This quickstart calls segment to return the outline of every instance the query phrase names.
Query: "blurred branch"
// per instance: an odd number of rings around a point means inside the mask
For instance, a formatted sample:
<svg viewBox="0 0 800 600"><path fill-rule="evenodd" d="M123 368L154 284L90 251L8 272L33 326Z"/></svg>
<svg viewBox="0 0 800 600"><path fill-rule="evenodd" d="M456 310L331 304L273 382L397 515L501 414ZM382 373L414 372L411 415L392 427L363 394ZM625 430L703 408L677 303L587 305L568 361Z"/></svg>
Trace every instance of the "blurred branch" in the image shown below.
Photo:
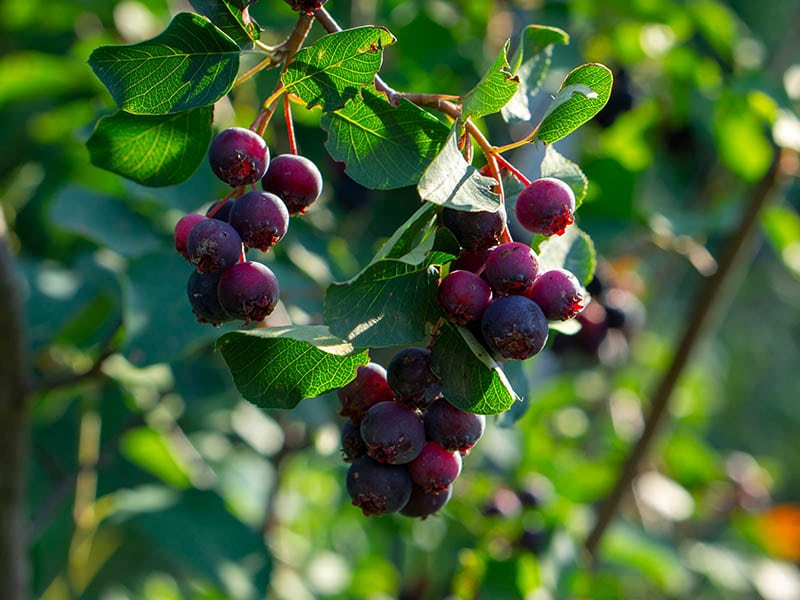
<svg viewBox="0 0 800 600"><path fill-rule="evenodd" d="M27 534L25 530L24 483L27 473L28 445L28 405L29 393L23 325L13 256L8 241L8 233L2 211L0 213L0 328L3 333L0 337L0 382L0 454L3 458L3 467L0 471L0 600L15 600L27 597L28 568L26 563L27 547Z"/></svg>
<svg viewBox="0 0 800 600"><path fill-rule="evenodd" d="M639 465L646 456L653 440L666 414L672 394L711 317L725 296L724 291L736 267L745 255L744 250L750 246L758 221L758 215L769 199L780 178L783 155L776 150L776 156L767 173L753 189L737 227L730 236L721 256L716 272L708 278L688 317L686 326L668 369L659 382L653 394L644 430L642 434L624 462L615 485L601 508L596 522L585 543L585 548L592 560L596 562L599 544L638 471Z"/></svg>

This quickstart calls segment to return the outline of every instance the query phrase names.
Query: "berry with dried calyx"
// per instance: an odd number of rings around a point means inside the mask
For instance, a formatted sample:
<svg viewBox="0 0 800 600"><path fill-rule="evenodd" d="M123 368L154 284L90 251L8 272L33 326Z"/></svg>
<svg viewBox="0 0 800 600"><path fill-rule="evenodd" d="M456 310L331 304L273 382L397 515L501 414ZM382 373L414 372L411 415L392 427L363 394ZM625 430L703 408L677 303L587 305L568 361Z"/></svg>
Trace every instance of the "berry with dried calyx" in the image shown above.
<svg viewBox="0 0 800 600"><path fill-rule="evenodd" d="M386 369L377 363L371 362L357 368L355 378L343 387L339 389L337 393L342 407L340 412L342 416L348 417L355 425L359 425L367 411L370 407L381 402L394 400L395 396L388 384Z"/></svg>
<svg viewBox="0 0 800 600"><path fill-rule="evenodd" d="M201 273L192 270L187 286L187 293L190 303L193 312L200 323L209 323L217 327L223 322L229 321L234 318L223 308L219 300L218 291L218 284L221 272Z"/></svg>
<svg viewBox="0 0 800 600"><path fill-rule="evenodd" d="M437 442L440 446L449 451L463 454L469 451L482 436L485 430L486 420L485 416L464 411L453 405L444 398L440 398L433 403L424 414L424 426L427 439Z"/></svg>
<svg viewBox="0 0 800 600"><path fill-rule="evenodd" d="M176 251L181 255L188 260L187 243L188 235L191 230L197 223L206 219L206 217L197 213L190 213L180 218L177 222L174 228L174 246Z"/></svg>
<svg viewBox="0 0 800 600"><path fill-rule="evenodd" d="M301 155L283 154L273 158L266 173L262 179L262 189L278 196L284 201L290 215L305 213L309 206L318 199L322 191L323 182L321 173L315 164L309 159Z"/></svg>
<svg viewBox="0 0 800 600"><path fill-rule="evenodd" d="M470 212L448 208L444 208L441 214L442 224L453 233L461 247L471 252L483 251L500 243L501 238L506 225L506 215L502 206L497 212L484 211Z"/></svg>
<svg viewBox="0 0 800 600"><path fill-rule="evenodd" d="M476 274L465 270L456 270L450 272L442 281L438 290L437 300L445 315L450 321L462 325L479 320L492 298L492 292L488 283Z"/></svg>
<svg viewBox="0 0 800 600"><path fill-rule="evenodd" d="M402 464L410 462L420 454L425 443L425 430L422 420L414 410L403 404L393 401L388 401L374 405L368 410L361 423L360 427L361 435L367 447L368 455L378 461L393 464Z"/></svg>
<svg viewBox="0 0 800 600"><path fill-rule="evenodd" d="M230 212L229 222L239 233L245 246L249 248L256 248L265 252L282 239L288 230L289 222L289 214L283 201L275 195L268 192L254 190L243 195L236 200Z"/></svg>
<svg viewBox="0 0 800 600"><path fill-rule="evenodd" d="M548 338L548 325L546 317L539 306L528 298L518 295L512 295L494 299L486 310L481 321L481 332L490 349L504 359L524 360L536 354L542 350Z"/></svg>
<svg viewBox="0 0 800 600"><path fill-rule="evenodd" d="M240 260L242 253L242 242L238 232L229 224L215 219L203 218L192 227L187 237L186 248L188 259L196 268L199 273L206 273L216 271L221 271L235 264Z"/></svg>
<svg viewBox="0 0 800 600"><path fill-rule="evenodd" d="M393 465L378 462L368 456L362 456L354 460L349 467L346 478L346 488L353 504L361 509L364 515L381 515L399 511L407 504L412 492L412 480L405 465Z"/></svg>
<svg viewBox="0 0 800 600"><path fill-rule="evenodd" d="M533 181L520 192L515 207L515 212L520 225L529 231L547 236L563 234L568 226L574 222L575 196L571 188L562 180L551 177L545 177Z"/></svg>
<svg viewBox="0 0 800 600"><path fill-rule="evenodd" d="M531 286L538 275L539 269L538 259L532 248L526 244L518 242L508 242L499 245L489 253L485 265L484 276L496 293L501 295L508 294L521 294Z"/></svg>
<svg viewBox="0 0 800 600"><path fill-rule="evenodd" d="M279 298L279 287L277 279L273 272L265 265L258 262L249 261L236 264L226 269L221 275L218 287L219 298L222 306L229 314L249 322L259 322L273 312Z"/></svg>
<svg viewBox="0 0 800 600"><path fill-rule="evenodd" d="M537 303L544 313L548 320L566 320L574 317L584 309L584 296L581 285L573 273L565 269L552 269L539 275L531 287L524 295Z"/></svg>
<svg viewBox="0 0 800 600"><path fill-rule="evenodd" d="M387 366L387 379L389 386L397 396L397 401L407 405L412 408L426 408L441 393L441 382L431 368L431 352L428 348L416 347L408 347L396 353Z"/></svg>
<svg viewBox="0 0 800 600"><path fill-rule="evenodd" d="M251 130L239 127L233 127L221 131L212 141L208 152L209 163L213 172L224 182L234 187L258 182L266 171L269 163L269 149L264 139L257 133Z"/></svg>

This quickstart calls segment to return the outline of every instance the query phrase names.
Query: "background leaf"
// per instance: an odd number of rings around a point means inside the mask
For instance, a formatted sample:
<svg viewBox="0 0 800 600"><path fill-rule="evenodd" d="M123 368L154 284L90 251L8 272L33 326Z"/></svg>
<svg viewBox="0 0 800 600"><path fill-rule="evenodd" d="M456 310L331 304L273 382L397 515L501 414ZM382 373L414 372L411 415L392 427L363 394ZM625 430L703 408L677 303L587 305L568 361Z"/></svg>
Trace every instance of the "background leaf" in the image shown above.
<svg viewBox="0 0 800 600"><path fill-rule="evenodd" d="M129 113L155 115L180 112L213 104L230 90L238 72L240 48L237 43L216 27L205 17L192 13L178 13L162 33L150 40L126 46L102 46L92 52L88 62L97 76L108 89L118 106Z"/></svg>
<svg viewBox="0 0 800 600"><path fill-rule="evenodd" d="M213 107L205 107L170 115L134 115L120 111L99 120L87 144L92 164L147 186L167 186L183 182L191 176L205 157L211 139Z"/></svg>
<svg viewBox="0 0 800 600"><path fill-rule="evenodd" d="M447 137L448 128L428 112L403 99L396 108L391 106L382 95L363 87L360 98L351 101L343 109L322 115L321 126L329 133L325 145L332 159L346 163L346 173L359 184L372 189L393 189L416 184L425 168L438 152Z"/></svg>
<svg viewBox="0 0 800 600"><path fill-rule="evenodd" d="M293 408L303 399L315 397L328 391L342 387L354 377L357 367L368 362L367 351L355 353L352 345L331 335L326 326L292 326L229 332L220 337L216 344L231 372L235 385L244 398L263 408Z"/></svg>
<svg viewBox="0 0 800 600"><path fill-rule="evenodd" d="M464 119L477 118L500 111L515 94L519 86L519 77L511 72L507 56L509 42L506 42L492 65L479 83L462 98L462 115Z"/></svg>
<svg viewBox="0 0 800 600"><path fill-rule="evenodd" d="M519 85L514 95L501 111L502 116L507 122L520 121L529 121L533 118L530 103L538 90L550 66L553 48L555 44L569 44L568 34L559 28L536 25L529 25L521 32L520 41L512 62L513 66L513 71L519 80Z"/></svg>
<svg viewBox="0 0 800 600"><path fill-rule="evenodd" d="M519 398L512 388L499 366L475 337L467 328L457 326L445 320L432 349L433 370L441 377L444 397L457 407L470 412L482 414L498 414L510 408Z"/></svg>
<svg viewBox="0 0 800 600"><path fill-rule="evenodd" d="M225 0L189 0L195 11L205 16L217 27L238 44L243 49L249 49L253 47L253 40L258 40L260 36L260 27L250 18L245 22L243 11L232 2Z"/></svg>
<svg viewBox="0 0 800 600"><path fill-rule="evenodd" d="M610 96L613 79L611 71L603 65L594 63L577 67L568 74L538 128L535 139L550 144L564 137L589 120L604 107Z"/></svg>
<svg viewBox="0 0 800 600"><path fill-rule="evenodd" d="M321 38L312 45L299 51L281 78L286 90L300 97L308 107L321 106L325 112L343 108L347 101L357 97L360 88L373 82L375 76L381 65L383 48L394 43L395 38L387 29L380 27L359 27L327 35Z"/></svg>
<svg viewBox="0 0 800 600"><path fill-rule="evenodd" d="M349 282L331 284L326 293L323 315L324 321L330 325L331 332L358 347L383 347L416 343L425 336L427 324L432 323L438 315L435 302L439 276L436 267L414 265L397 259L385 259L372 264Z"/></svg>
<svg viewBox="0 0 800 600"><path fill-rule="evenodd" d="M425 170L416 187L421 198L432 203L459 210L496 212L500 205L500 197L490 189L496 184L494 179L482 175L464 159L457 142L457 127L454 127L442 149Z"/></svg>
<svg viewBox="0 0 800 600"><path fill-rule="evenodd" d="M573 224L567 228L564 234L560 236L553 236L540 243L538 253L540 266L540 270L549 270L559 268L564 268L572 272L583 285L587 285L591 280L594 274L596 265L596 253L593 242L589 236Z"/></svg>

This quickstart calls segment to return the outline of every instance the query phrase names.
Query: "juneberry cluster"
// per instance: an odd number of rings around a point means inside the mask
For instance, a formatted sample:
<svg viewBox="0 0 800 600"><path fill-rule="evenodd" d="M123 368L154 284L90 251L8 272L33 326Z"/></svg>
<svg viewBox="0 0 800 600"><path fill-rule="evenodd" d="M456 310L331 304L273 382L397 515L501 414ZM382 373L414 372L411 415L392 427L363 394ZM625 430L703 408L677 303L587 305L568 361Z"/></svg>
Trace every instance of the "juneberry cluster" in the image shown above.
<svg viewBox="0 0 800 600"><path fill-rule="evenodd" d="M440 281L438 301L446 317L454 323L472 327L491 352L501 360L515 359L524 360L540 352L548 340L548 322L574 318L583 310L586 295L576 276L566 269L541 270L536 253L527 244L513 241L507 236L506 215L502 208L496 212L468 212L445 208L441 217L442 224L452 232L461 246L460 256L450 265L449 273ZM574 222L575 196L567 184L555 178L543 178L531 182L520 194L515 208L518 220L528 230L548 236L563 234L566 227Z"/></svg>
<svg viewBox="0 0 800 600"><path fill-rule="evenodd" d="M355 379L338 391L342 416L346 417L341 436L343 459L350 464L345 485L353 503L366 515L380 515L397 512L405 516L426 518L440 510L452 496L452 484L461 472L462 458L482 436L485 426L485 416L464 412L451 404L441 395L441 382L431 369L431 351L421 347L410 347L396 353L386 368L374 362L358 367Z"/></svg>
<svg viewBox="0 0 800 600"><path fill-rule="evenodd" d="M286 235L291 215L302 214L319 197L322 187L322 177L315 164L303 156L286 154L271 158L268 146L261 135L249 129L234 127L222 131L212 140L208 155L211 169L221 180L234 188L231 194L211 206L205 215L197 213L187 214L178 221L174 230L175 249L195 267L188 281L187 292L191 307L198 321L218 326L223 322L240 319L247 323L261 321L273 312L279 298L279 285L275 274L263 263L247 260L246 251L251 248L266 252ZM255 187L260 180L262 190Z"/></svg>

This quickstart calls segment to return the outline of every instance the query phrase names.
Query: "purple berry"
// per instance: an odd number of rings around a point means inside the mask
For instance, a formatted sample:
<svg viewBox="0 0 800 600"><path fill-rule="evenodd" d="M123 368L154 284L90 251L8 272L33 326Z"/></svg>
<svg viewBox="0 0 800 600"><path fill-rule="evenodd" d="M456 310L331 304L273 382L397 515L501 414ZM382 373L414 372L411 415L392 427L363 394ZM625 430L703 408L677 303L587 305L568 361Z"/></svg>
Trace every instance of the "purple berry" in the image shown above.
<svg viewBox="0 0 800 600"><path fill-rule="evenodd" d="M359 425L367 411L370 407L381 402L394 400L395 397L387 382L386 369L377 363L371 362L357 368L355 378L337 392L342 407L340 414L352 420L354 424Z"/></svg>
<svg viewBox="0 0 800 600"><path fill-rule="evenodd" d="M447 504L452 495L452 486L439 493L427 492L418 485L412 485L412 489L410 497L406 504L399 512L405 516L425 518L436 513Z"/></svg>
<svg viewBox="0 0 800 600"><path fill-rule="evenodd" d="M220 303L218 293L218 283L221 275L220 271L202 274L192 270L187 287L187 293L192 310L199 323L209 323L217 327L223 322L230 321L233 317L224 310Z"/></svg>
<svg viewBox="0 0 800 600"><path fill-rule="evenodd" d="M462 325L479 320L492 298L491 288L485 280L470 271L456 270L450 272L442 281L438 290L438 302L448 319L455 323Z"/></svg>
<svg viewBox="0 0 800 600"><path fill-rule="evenodd" d="M209 150L209 163L214 173L224 182L234 187L257 182L266 172L269 161L269 151L265 140L258 134L251 130L238 127L222 130L212 141Z"/></svg>
<svg viewBox="0 0 800 600"><path fill-rule="evenodd" d="M536 278L539 271L538 260L533 250L528 245L518 242L507 242L498 246L491 251L486 261L484 276L497 294L520 294L530 287Z"/></svg>
<svg viewBox="0 0 800 600"><path fill-rule="evenodd" d="M262 188L280 197L285 203L290 215L305 213L309 206L318 199L321 193L323 184L322 176L316 165L306 157L292 154L282 154L272 159L268 169L262 180Z"/></svg>
<svg viewBox="0 0 800 600"><path fill-rule="evenodd" d="M246 247L259 249L265 252L284 237L289 225L289 215L285 205L282 200L273 194L261 191L250 191L237 199L231 211L229 219L230 223L239 233Z"/></svg>
<svg viewBox="0 0 800 600"><path fill-rule="evenodd" d="M440 493L446 490L461 473L462 461L460 452L446 450L435 441L427 441L420 454L408 464L409 472L413 481L426 492Z"/></svg>
<svg viewBox="0 0 800 600"><path fill-rule="evenodd" d="M424 426L427 439L436 442L447 451L465 453L470 450L481 437L485 429L486 420L485 416L464 411L454 406L444 398L440 398L429 407L424 416Z"/></svg>
<svg viewBox="0 0 800 600"><path fill-rule="evenodd" d="M207 218L199 213L190 213L180 218L177 222L174 229L174 246L176 251L185 258L188 259L187 244L188 235L192 228L199 222Z"/></svg>
<svg viewBox="0 0 800 600"><path fill-rule="evenodd" d="M377 461L393 464L402 464L410 462L420 454L425 442L425 432L422 420L414 410L398 402L388 401L374 405L368 410L361 423L360 428L362 438L366 444L368 454Z"/></svg>
<svg viewBox="0 0 800 600"><path fill-rule="evenodd" d="M565 320L573 318L584 308L584 297L581 286L574 274L565 269L553 269L540 274L529 289L525 292L525 296L537 303L544 313L548 320Z"/></svg>
<svg viewBox="0 0 800 600"><path fill-rule="evenodd" d="M428 348L416 347L408 347L396 353L387 366L387 378L389 386L395 393L398 401L407 405L412 408L425 408L441 393L441 382L431 369L431 352Z"/></svg>
<svg viewBox="0 0 800 600"><path fill-rule="evenodd" d="M367 448L361 436L359 426L353 423L352 419L347 419L342 427L341 436L342 454L344 462L351 462L356 459L367 454Z"/></svg>
<svg viewBox="0 0 800 600"><path fill-rule="evenodd" d="M313 14L314 11L320 9L328 0L284 0L296 11L303 12L307 14Z"/></svg>
<svg viewBox="0 0 800 600"><path fill-rule="evenodd" d="M472 251L462 249L459 254L458 258L450 264L450 271L463 270L469 271L476 274L482 271L490 250Z"/></svg>
<svg viewBox="0 0 800 600"><path fill-rule="evenodd" d="M444 208L441 214L443 225L450 230L463 248L469 251L475 252L485 250L500 243L501 236L506 224L506 216L502 208L496 212L481 211L475 212L462 211L448 208Z"/></svg>
<svg viewBox="0 0 800 600"><path fill-rule="evenodd" d="M524 360L536 354L542 350L548 338L548 324L545 315L537 304L524 296L512 295L495 299L485 311L481 323L481 329L483 337L490 349L504 359Z"/></svg>
<svg viewBox="0 0 800 600"><path fill-rule="evenodd" d="M515 209L516 215L520 225L529 231L547 236L556 235L562 235L567 227L574 222L575 200L574 192L564 181L550 177L545 177L534 181L523 189L518 196Z"/></svg>
<svg viewBox="0 0 800 600"><path fill-rule="evenodd" d="M218 289L220 302L223 308L231 315L249 322L257 322L262 320L274 310L279 298L279 287L277 279L272 271L266 266L258 262L250 261L236 264L223 271L220 278Z"/></svg>
<svg viewBox="0 0 800 600"><path fill-rule="evenodd" d="M206 217L217 219L228 223L231 210L235 202L234 198L227 200L221 200L212 204L206 212Z"/></svg>
<svg viewBox="0 0 800 600"><path fill-rule="evenodd" d="M380 463L367 456L363 456L354 460L349 467L346 478L346 487L354 505L360 508L364 515L380 515L399 511L407 504L412 492L412 483L411 478L405 465L395 465Z"/></svg>
<svg viewBox="0 0 800 600"><path fill-rule="evenodd" d="M230 224L214 219L205 218L194 225L188 234L186 247L189 261L195 266L198 272L203 273L223 270L239 262L242 252L242 241L237 231Z"/></svg>

